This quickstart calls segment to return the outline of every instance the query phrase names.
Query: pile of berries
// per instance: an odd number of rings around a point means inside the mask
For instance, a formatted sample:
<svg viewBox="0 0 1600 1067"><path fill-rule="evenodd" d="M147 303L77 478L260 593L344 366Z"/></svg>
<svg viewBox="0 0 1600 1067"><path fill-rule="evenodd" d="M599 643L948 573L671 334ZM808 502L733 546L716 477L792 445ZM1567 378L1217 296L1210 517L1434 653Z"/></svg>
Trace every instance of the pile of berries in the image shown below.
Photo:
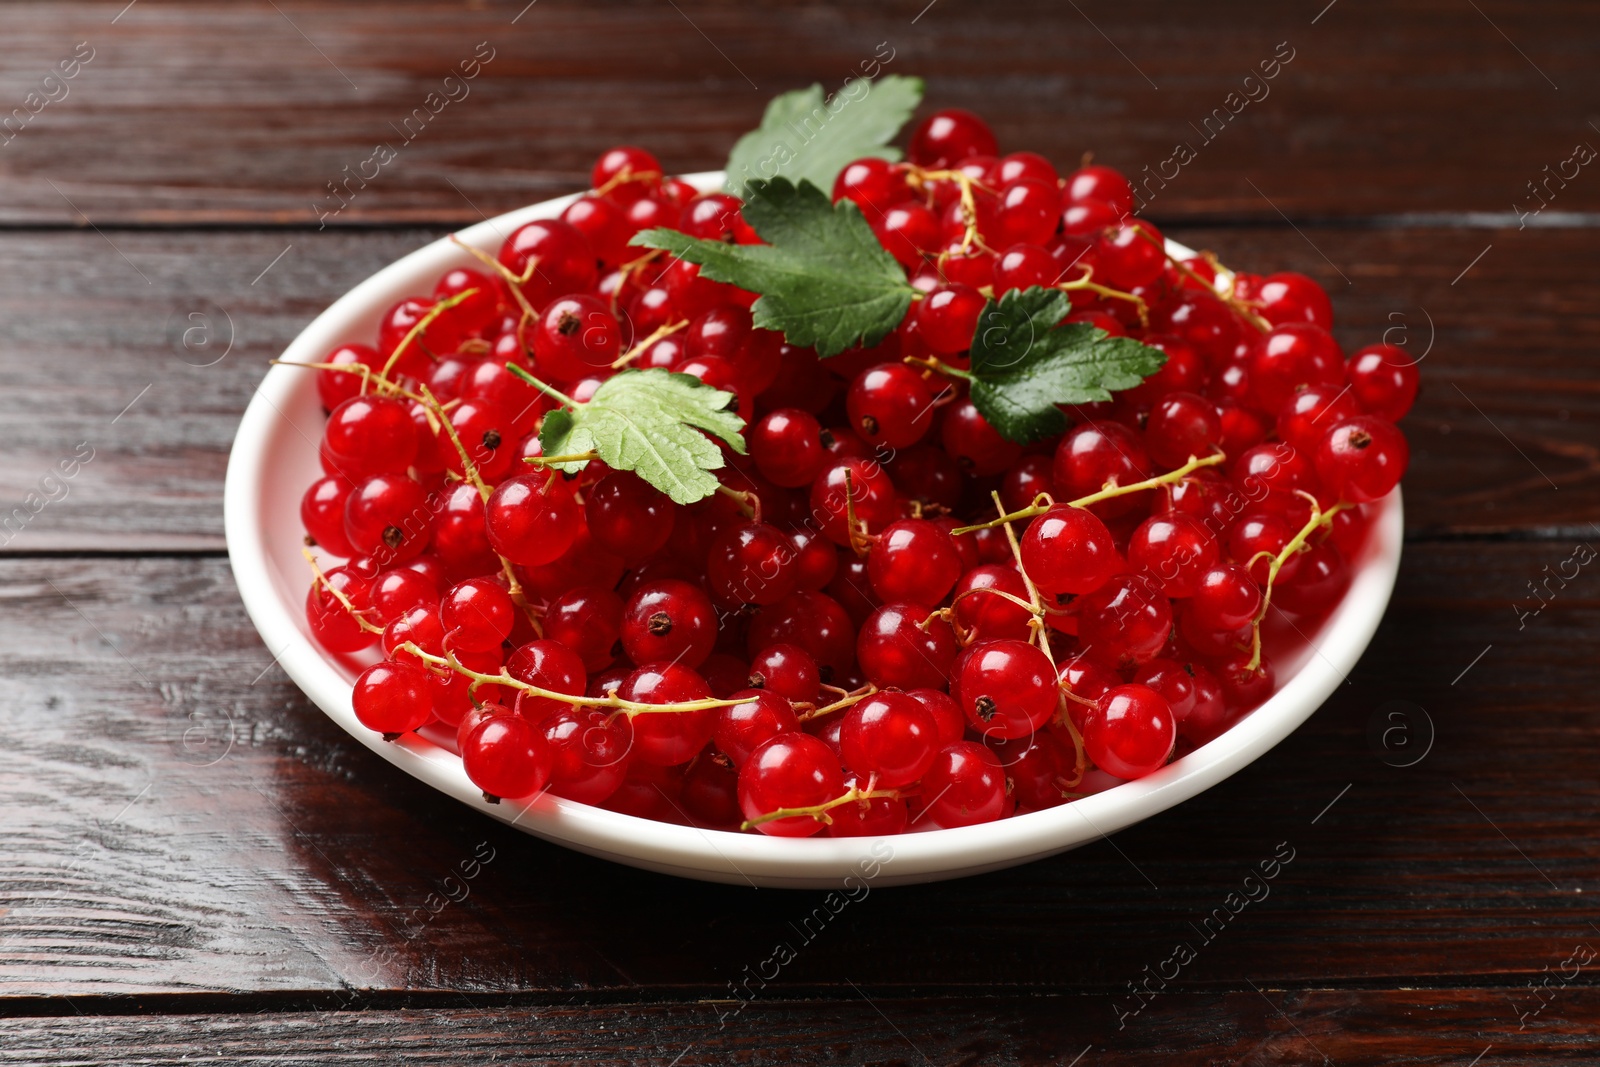
<svg viewBox="0 0 1600 1067"><path fill-rule="evenodd" d="M315 366L328 420L320 449L325 473L302 499L309 544L345 563L317 570L306 605L310 632L332 653L383 652L353 687L359 721L392 738L430 725L454 728L467 775L493 799L550 794L662 821L788 836L881 834L974 824L1049 807L1150 772L1216 737L1274 692L1272 664L1342 598L1375 501L1395 487L1408 460L1397 422L1416 396L1417 366L1401 349L1378 343L1347 358L1331 335L1330 299L1305 275L1229 273L1209 255L1172 259L1118 172L1095 164L1064 174L1032 152L999 155L992 131L974 114L948 109L916 127L905 163L863 158L840 172L832 196L854 201L920 293L901 326L876 345L824 360L751 323L754 294L702 277L695 264L628 246L636 231L661 226L732 243L757 243L737 198L667 177L648 151L616 147L594 165L592 190L554 219L524 224L497 251L387 311L374 345L344 344ZM1063 289L1078 321L1162 350L1164 367L1109 402L1068 408L1066 433L1025 447L1000 436L966 394L965 355L988 299L1031 285ZM511 364L581 404L624 368L668 368L734 394L749 454L727 450L721 492L682 507L634 473L591 461L567 475L542 454L538 429L559 401L507 368Z"/></svg>

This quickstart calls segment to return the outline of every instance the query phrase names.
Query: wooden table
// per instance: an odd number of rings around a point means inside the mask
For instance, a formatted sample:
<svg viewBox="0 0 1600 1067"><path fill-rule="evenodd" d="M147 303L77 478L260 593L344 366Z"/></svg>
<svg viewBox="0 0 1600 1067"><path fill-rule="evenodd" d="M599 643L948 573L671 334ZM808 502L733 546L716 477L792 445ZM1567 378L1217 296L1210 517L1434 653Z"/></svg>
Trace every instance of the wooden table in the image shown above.
<svg viewBox="0 0 1600 1067"><path fill-rule="evenodd" d="M762 5L713 2L195 3L8 4L0 12L0 114L12 114L0 152L0 513L51 498L8 531L0 564L0 1062L877 1063L1593 1063L1599 1042L1597 568L1542 585L1600 532L1600 319L1595 312L1600 170L1571 163L1576 145L1598 145L1600 12L1579 5L1472 0L1196 5L1024 2ZM243 613L224 555L220 489L234 426L272 357L333 298L386 262L464 222L584 185L590 160L611 143L649 143L672 170L711 169L777 90L843 78L885 41L892 71L928 76L930 105L968 105L990 116L1004 144L1072 162L1085 152L1139 175L1187 142L1198 152L1149 207L1162 228L1243 268L1304 270L1330 287L1346 345L1399 339L1427 357L1411 434L1406 561L1385 625L1347 684L1301 731L1228 783L1113 840L1022 868L945 885L874 891L804 937L816 896L676 882L580 857L481 819L378 761L319 714L275 665ZM313 207L484 41L494 53L480 75L324 228ZM1205 939L1198 930L1263 859L1293 850L1269 892ZM741 1010L733 992L783 941L798 955ZM1293 52L1261 98L1220 119L1262 61ZM1196 955L1175 973L1169 961L1181 941ZM74 477L40 483L74 456Z"/></svg>

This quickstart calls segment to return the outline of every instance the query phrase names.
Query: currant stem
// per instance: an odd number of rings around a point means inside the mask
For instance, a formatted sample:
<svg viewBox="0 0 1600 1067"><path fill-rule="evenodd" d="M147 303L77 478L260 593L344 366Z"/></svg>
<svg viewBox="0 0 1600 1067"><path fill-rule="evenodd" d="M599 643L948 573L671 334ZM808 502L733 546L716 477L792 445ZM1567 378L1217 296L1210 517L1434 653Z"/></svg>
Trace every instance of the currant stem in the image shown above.
<svg viewBox="0 0 1600 1067"><path fill-rule="evenodd" d="M746 518L758 523L761 521L760 498L756 493L737 490L719 482L716 491L736 501L739 505L741 514Z"/></svg>
<svg viewBox="0 0 1600 1067"><path fill-rule="evenodd" d="M316 582L341 604L363 631L382 633L383 627L375 626L366 620L362 611L358 610L344 593L331 585L317 562L316 557L306 548L302 548L302 555L313 570Z"/></svg>
<svg viewBox="0 0 1600 1067"><path fill-rule="evenodd" d="M1171 471L1139 482L1122 485L1109 484L1100 491L1068 502L1068 506L1083 508L1104 500L1156 488L1162 485L1177 482L1198 468L1218 465L1227 459L1220 451L1205 457L1191 457L1185 464ZM1043 514L1056 504L1048 494L1042 493L1027 507L988 522L957 528L951 531L952 537L982 529L997 527L1011 522L1034 517Z"/></svg>
<svg viewBox="0 0 1600 1067"><path fill-rule="evenodd" d="M934 357L904 356L903 362L930 370L945 376L969 382L975 380L975 376L969 371L956 367Z"/></svg>
<svg viewBox="0 0 1600 1067"><path fill-rule="evenodd" d="M478 288L474 287L435 303L429 310L408 332L396 346L377 376L379 383L388 384L388 375L408 346L428 328L443 312L448 311L479 292Z"/></svg>
<svg viewBox="0 0 1600 1067"><path fill-rule="evenodd" d="M832 819L826 814L832 809L851 802L882 798L898 798L902 794L897 790L865 790L855 787L835 799L820 804L804 807L778 809L742 823L741 830L747 831L766 823L786 818L810 816L826 824L831 824Z"/></svg>
<svg viewBox="0 0 1600 1067"><path fill-rule="evenodd" d="M1041 597L1036 586L1025 568L1020 552L1020 546L1014 530L1009 522L1003 522L1003 526L1015 563L1028 595L1028 606L1033 616L1029 619L1030 641L1038 643L1049 661L1053 672L1055 666L1053 653L1049 645L1047 628L1043 620L1044 611ZM991 496L997 510L1004 513L1004 506L998 491L992 491Z"/></svg>
<svg viewBox="0 0 1600 1067"><path fill-rule="evenodd" d="M492 493L483 480L447 414L426 385L421 386L424 404L430 413L435 415L456 449L463 465L463 473L479 492L481 497L485 502Z"/></svg>
<svg viewBox="0 0 1600 1067"><path fill-rule="evenodd" d="M1081 734L1063 703L1058 714L1059 720L1065 725L1074 744L1075 758L1074 777L1063 784L1063 791L1080 785L1088 768L1088 760ZM1095 707L1095 702L1084 700L1068 692L1063 686L1058 686L1064 698L1069 698Z"/></svg>
<svg viewBox="0 0 1600 1067"><path fill-rule="evenodd" d="M877 687L869 684L861 690L850 693L843 698L827 705L812 709L798 716L798 721L803 722L812 720L852 706L861 700L878 692Z"/></svg>
<svg viewBox="0 0 1600 1067"><path fill-rule="evenodd" d="M649 713L680 713L721 708L740 704L739 700L711 699L665 704L650 704L623 699L615 695L615 689L605 697L578 696L550 690L512 677L503 667L498 674L489 674L464 667L451 653L441 656L426 652L409 640L398 647L426 663L447 668L480 684L495 684L517 689L530 695L582 707L610 708L618 712L630 715Z"/></svg>
<svg viewBox="0 0 1600 1067"><path fill-rule="evenodd" d="M870 552L871 542L863 526L858 523L854 501L852 472L847 468L845 472L845 485L847 532L851 548L859 558L866 558Z"/></svg>
<svg viewBox="0 0 1600 1067"><path fill-rule="evenodd" d="M524 312L524 321L530 318L537 319L539 313L530 305L520 286L529 280L537 266L537 257L531 257L527 269L523 275L519 276L511 271L495 258L480 250L459 240L455 235L451 235L451 241L488 267L507 282L512 295ZM521 328L519 323L519 340L521 340Z"/></svg>
<svg viewBox="0 0 1600 1067"><path fill-rule="evenodd" d="M1166 249L1165 243L1152 237L1141 228L1138 232L1142 239L1161 248L1166 260L1183 275L1226 306L1237 312L1261 332L1268 332L1272 325L1243 301L1233 297L1230 292L1226 295L1218 291L1213 283L1207 281ZM1211 262L1216 263L1214 256Z"/></svg>
<svg viewBox="0 0 1600 1067"><path fill-rule="evenodd" d="M518 365L507 362L506 369L513 375L534 386L551 398L557 400L565 407L574 408L578 405L577 401L556 389L548 385Z"/></svg>
<svg viewBox="0 0 1600 1067"><path fill-rule="evenodd" d="M600 459L598 453L591 451L546 457L544 456L525 457L523 461L529 464L541 466L552 466L563 463L572 462L586 462Z"/></svg>
<svg viewBox="0 0 1600 1067"><path fill-rule="evenodd" d="M984 242L978 232L975 188L992 193L996 191L973 178L962 170L930 170L912 165L906 171L907 183L920 191L931 181L944 180L953 182L960 188L960 200L965 226L961 247L963 253L975 245L982 251L993 253L995 251ZM941 254L941 274L944 255Z"/></svg>
<svg viewBox="0 0 1600 1067"><path fill-rule="evenodd" d="M1083 276L1067 282L1058 282L1054 287L1065 292L1080 291L1089 291L1108 298L1123 300L1134 303L1143 328L1148 326L1148 304L1143 298L1135 294L1120 290L1092 281L1093 268L1085 265Z"/></svg>
<svg viewBox="0 0 1600 1067"><path fill-rule="evenodd" d="M1310 502L1312 513L1311 517L1295 536L1291 538L1269 564L1267 579L1264 585L1262 605L1252 623L1251 657L1245 669L1252 672L1259 668L1261 656L1261 644L1260 627L1271 605L1271 596L1276 579L1281 568L1291 556L1300 551L1313 532L1330 522L1334 515L1353 506L1342 501L1323 511L1314 496L1299 490L1300 495Z"/></svg>
<svg viewBox="0 0 1600 1067"><path fill-rule="evenodd" d="M660 327L644 339L633 346L625 353L611 364L612 369L620 369L626 367L651 345L655 342L687 327L689 323L688 319L684 319Z"/></svg>
<svg viewBox="0 0 1600 1067"><path fill-rule="evenodd" d="M392 382L379 381L377 373L367 364L363 363L336 364L323 362L307 363L279 360L270 360L270 365L358 374L362 377L361 393L365 394L367 390L375 382L379 382L375 388L381 395L401 396L419 403L425 403L424 398ZM441 408L447 410L461 401L453 400Z"/></svg>

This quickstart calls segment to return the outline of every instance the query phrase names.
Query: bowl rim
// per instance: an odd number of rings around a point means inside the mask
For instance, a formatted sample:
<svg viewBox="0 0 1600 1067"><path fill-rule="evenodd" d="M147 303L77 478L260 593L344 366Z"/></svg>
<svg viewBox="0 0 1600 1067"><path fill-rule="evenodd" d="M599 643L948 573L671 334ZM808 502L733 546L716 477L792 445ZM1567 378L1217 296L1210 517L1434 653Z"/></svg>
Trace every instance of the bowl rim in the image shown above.
<svg viewBox="0 0 1600 1067"><path fill-rule="evenodd" d="M1246 767L1298 727L1343 683L1376 632L1395 584L1401 554L1403 509L1398 488L1378 506L1361 555L1352 561L1351 588L1312 638L1312 655L1268 700L1216 739L1150 775L1053 808L970 827L913 832L879 838L785 838L693 828L626 815L545 794L526 800L489 804L467 778L456 754L411 733L392 743L360 725L351 709L349 672L316 646L306 633L302 600L280 589L266 534L264 480L268 468L289 453L315 455L315 439L284 412L316 390L313 374L273 365L247 405L230 455L224 489L224 527L232 569L247 612L276 661L318 707L353 738L395 766L457 800L518 829L589 854L660 872L731 884L815 888L846 886L852 878L886 886L958 877L1019 864L1098 840L1188 799ZM354 337L353 325L410 292L429 291L440 272L472 261L446 236L395 260L327 306L283 351L284 362L313 362ZM519 208L458 231L455 238L491 251L516 227L536 219L556 217L580 192ZM682 176L702 190L721 187L721 171ZM1168 242L1177 255L1194 254L1176 242Z"/></svg>

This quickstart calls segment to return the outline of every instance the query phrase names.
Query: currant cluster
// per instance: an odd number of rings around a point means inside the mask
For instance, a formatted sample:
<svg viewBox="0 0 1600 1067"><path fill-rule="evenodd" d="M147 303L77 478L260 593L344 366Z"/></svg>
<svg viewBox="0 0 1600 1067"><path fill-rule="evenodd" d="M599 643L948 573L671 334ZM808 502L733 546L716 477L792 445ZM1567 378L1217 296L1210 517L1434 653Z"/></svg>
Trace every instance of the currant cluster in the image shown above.
<svg viewBox="0 0 1600 1067"><path fill-rule="evenodd" d="M301 503L309 542L346 563L317 571L306 605L311 633L335 654L382 647L353 689L356 716L390 738L434 723L454 728L467 775L492 798L551 794L663 821L791 836L880 834L973 824L1046 807L1159 769L1174 756L1210 741L1273 693L1272 661L1341 599L1374 502L1398 484L1409 454L1395 423L1413 403L1419 375L1403 349L1374 344L1347 358L1332 336L1330 299L1304 275L1228 273L1209 255L1173 260L1116 170L1090 164L1064 175L1035 153L999 154L993 132L972 113L947 109L916 127L906 163L862 158L840 172L832 196L854 201L919 292L903 323L878 344L825 360L752 323L753 294L703 277L695 264L629 246L633 233L661 226L728 243L758 243L737 198L670 178L648 151L615 147L594 165L591 190L556 218L519 227L498 250L388 310L373 345L344 344L316 366L328 419L321 445L324 472ZM1061 436L1023 447L998 433L967 394L967 352L989 299L1035 285L1067 291L1075 321L1161 349L1164 367L1109 402L1071 407ZM734 394L749 454L727 450L721 492L682 507L637 475L591 459L574 475L543 454L538 429L556 402L530 376L581 404L624 368L668 368Z"/></svg>

